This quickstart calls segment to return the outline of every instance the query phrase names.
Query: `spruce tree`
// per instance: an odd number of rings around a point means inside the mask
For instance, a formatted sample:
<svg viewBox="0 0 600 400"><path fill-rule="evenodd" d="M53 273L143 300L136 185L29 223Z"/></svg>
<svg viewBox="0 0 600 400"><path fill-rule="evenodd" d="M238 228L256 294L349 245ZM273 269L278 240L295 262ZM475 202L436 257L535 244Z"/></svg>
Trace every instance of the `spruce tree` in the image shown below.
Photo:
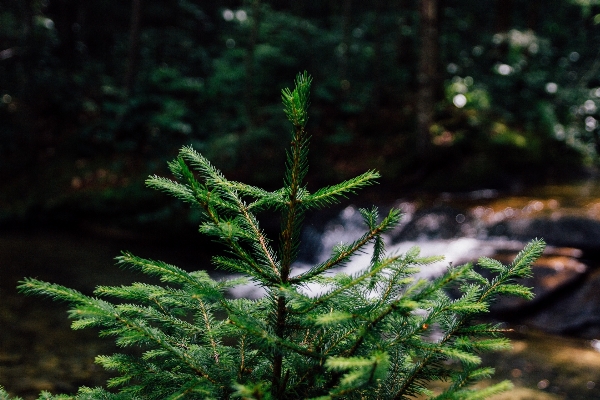
<svg viewBox="0 0 600 400"><path fill-rule="evenodd" d="M93 297L65 287L33 279L24 279L18 289L27 294L45 295L71 304L72 329L100 327L102 336L113 336L119 346L143 348L140 357L129 353L97 356L96 362L119 375L109 380L106 388L79 388L76 399L406 399L424 395L434 399L480 399L509 388L511 382L506 381L475 391L469 385L492 375L494 369L481 366L480 352L503 350L510 346L500 325L474 322L474 318L488 311L491 302L500 294L532 298L532 291L514 281L531 274L530 264L543 252L544 242L536 239L526 246L509 266L488 258L481 258L477 264L490 273L482 275L470 264L451 266L439 277L430 281L415 279L416 272L442 257L421 257L417 247L404 254L387 254L383 234L398 225L403 214L395 208L381 218L376 208L360 210L365 224L365 233L353 242L337 245L328 259L306 270L294 271L303 217L307 211L331 206L358 189L373 184L379 173L370 171L342 183L309 192L305 183L309 139L306 128L311 78L305 73L297 75L294 90L282 90L283 109L292 126L283 188L271 191L229 180L205 158L190 147L182 148L177 159L168 164L175 179L153 176L146 181L149 187L168 193L202 211L200 232L225 246L226 254L213 257L213 265L243 277L215 280L204 271L189 272L164 262L143 259L125 251L117 260L120 265L160 278L162 285L138 283L121 287L98 286ZM281 212L282 229L277 241L267 238L256 215L265 209ZM230 298L229 290L249 281L264 289L265 295L260 299ZM362 271L351 275L344 273L345 262L372 245L372 258ZM450 382L443 393L434 393L427 388L432 379ZM306 288L316 283L324 290L313 296ZM45 399L74 398L43 393L39 397ZM0 400L9 397L0 386Z"/></svg>

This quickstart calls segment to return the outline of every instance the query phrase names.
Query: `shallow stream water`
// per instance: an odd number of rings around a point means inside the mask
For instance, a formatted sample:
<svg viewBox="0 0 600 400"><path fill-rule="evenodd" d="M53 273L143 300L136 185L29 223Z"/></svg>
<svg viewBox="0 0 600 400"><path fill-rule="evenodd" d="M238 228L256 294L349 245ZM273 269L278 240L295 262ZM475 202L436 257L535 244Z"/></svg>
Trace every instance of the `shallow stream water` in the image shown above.
<svg viewBox="0 0 600 400"><path fill-rule="evenodd" d="M188 243L183 245L148 243L122 237L89 235L89 231L76 233L53 230L0 231L0 384L12 394L34 400L42 389L57 393L74 393L79 386L103 386L109 374L93 362L95 354L111 354L116 349L109 339L98 339L94 330L70 331L65 305L46 299L27 297L16 292L17 282L25 277L33 277L65 285L89 293L98 285L119 285L147 279L134 273L116 268L114 258L123 250L129 250L143 257L160 259L190 270L201 268L208 260L202 249ZM451 239L427 236L428 223L436 225L435 218L425 219L423 230L391 244L401 251L408 245L417 244L427 253L440 253L465 258L465 253L482 254L490 223L539 215L554 218L571 215L600 219L600 187L592 182L579 185L547 187L516 195L500 195L492 190L461 194L446 194L423 200L402 200L397 203L407 211L407 225L423 207L444 205L456 211L456 230ZM523 325L514 325L513 351L484 356L485 364L495 366L497 373L492 380L510 379L516 388L495 399L600 399L600 340L550 335ZM313 252L326 254L333 243L356 238L352 227L355 208L349 206L340 213L350 223L341 223L340 219L316 228L312 235L318 237L319 247Z"/></svg>

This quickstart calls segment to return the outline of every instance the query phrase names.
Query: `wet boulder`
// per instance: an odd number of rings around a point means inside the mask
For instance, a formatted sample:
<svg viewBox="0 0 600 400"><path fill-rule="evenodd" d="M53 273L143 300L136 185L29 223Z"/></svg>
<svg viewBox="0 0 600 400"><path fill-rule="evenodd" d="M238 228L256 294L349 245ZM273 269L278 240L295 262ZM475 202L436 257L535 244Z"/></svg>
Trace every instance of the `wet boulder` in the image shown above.
<svg viewBox="0 0 600 400"><path fill-rule="evenodd" d="M600 248L600 221L582 217L567 216L556 218L530 218L506 220L491 226L488 233L492 236L505 236L514 239L526 241L536 238L543 238L548 244L561 247L572 247L581 249L587 251L598 251Z"/></svg>
<svg viewBox="0 0 600 400"><path fill-rule="evenodd" d="M408 216L408 221L401 228L392 233L391 238L393 243L398 243L404 241L426 240L437 239L450 239L467 236L464 231L464 227L469 225L469 218L463 211L447 206L438 206L420 210L413 214Z"/></svg>
<svg viewBox="0 0 600 400"><path fill-rule="evenodd" d="M534 314L565 294L576 289L584 280L589 267L578 258L583 254L580 250L572 248L561 248L547 247L543 255L532 265L533 273L531 277L519 280L519 284L532 288L535 295L534 299L530 301L516 297L501 297L492 307L492 311L500 314L504 317L518 318L522 316ZM517 253L500 251L491 257L507 264L513 261Z"/></svg>
<svg viewBox="0 0 600 400"><path fill-rule="evenodd" d="M565 334L591 339L597 339L600 335L600 270L596 270L588 276L578 289L566 295L560 296L554 299L549 299L541 311L525 319L525 322L529 325L550 333Z"/></svg>

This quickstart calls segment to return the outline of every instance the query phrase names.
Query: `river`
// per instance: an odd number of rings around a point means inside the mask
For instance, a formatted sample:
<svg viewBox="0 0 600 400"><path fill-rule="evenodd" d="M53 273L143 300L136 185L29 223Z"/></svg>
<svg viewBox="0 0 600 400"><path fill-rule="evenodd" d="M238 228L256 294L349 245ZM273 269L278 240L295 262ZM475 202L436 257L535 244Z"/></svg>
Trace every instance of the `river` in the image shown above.
<svg viewBox="0 0 600 400"><path fill-rule="evenodd" d="M159 259L192 270L208 264L208 257L202 246L192 241L183 243L159 240L150 243L125 234L88 228L76 232L45 228L39 229L3 230L0 236L0 382L10 393L34 400L42 389L57 393L72 393L80 386L102 386L110 375L92 362L96 354L109 354L116 349L109 339L99 339L93 330L71 331L65 305L48 300L20 295L15 290L18 281L28 276L65 285L89 294L96 285L117 285L148 279L115 266L114 259L123 249L143 257ZM386 239L391 247L401 251L418 244L426 254L446 254L448 261L462 262L476 256L491 255L499 248L514 248L521 245L529 228L523 228L523 222L538 219L561 222L567 218L583 218L590 221L600 221L600 187L593 181L575 185L547 186L513 194L502 194L492 190L416 197L395 202L406 213L404 225ZM509 321L508 327L514 328L512 351L484 356L484 362L495 367L497 372L492 381L510 379L516 388L493 399L600 399L600 335L594 336L596 331L555 332L539 318L526 316L516 322ZM309 220L303 237L306 247L303 256L303 263L314 262L328 253L335 242L355 239L361 228L356 207L347 206L325 223L318 217ZM597 273L598 261L592 242L582 242L583 252L568 255L587 266L579 275L578 285L583 285ZM575 290L572 284L559 295L568 300ZM251 288L245 288L245 295L261 295ZM441 266L428 270L428 275L435 275ZM548 304L561 303L549 295ZM347 268L360 268L359 260Z"/></svg>

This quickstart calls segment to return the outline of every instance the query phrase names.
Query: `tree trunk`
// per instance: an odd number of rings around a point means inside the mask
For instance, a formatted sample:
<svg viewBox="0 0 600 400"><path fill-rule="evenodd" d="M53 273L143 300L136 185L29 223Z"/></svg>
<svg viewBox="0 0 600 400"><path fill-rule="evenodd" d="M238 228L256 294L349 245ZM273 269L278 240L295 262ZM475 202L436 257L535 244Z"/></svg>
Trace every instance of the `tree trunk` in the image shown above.
<svg viewBox="0 0 600 400"><path fill-rule="evenodd" d="M245 106L248 117L249 129L252 130L257 124L257 111L255 91L255 82L256 78L255 67L255 48L258 41L260 22L260 0L251 0L251 25L247 51L245 58L246 79L245 82Z"/></svg>
<svg viewBox="0 0 600 400"><path fill-rule="evenodd" d="M512 19L513 5L513 0L497 0L496 5L497 10L496 15L496 31L500 33L508 32L511 26Z"/></svg>
<svg viewBox="0 0 600 400"><path fill-rule="evenodd" d="M373 90L373 103L378 110L383 104L383 82L381 78L383 70L382 65L382 48L380 34L381 17L383 10L383 0L375 0L374 9L375 7L374 36L374 52L373 77L374 81Z"/></svg>
<svg viewBox="0 0 600 400"><path fill-rule="evenodd" d="M419 62L417 76L417 83L418 85L416 103L417 131L417 151L420 157L424 160L429 149L430 145L430 128L433 122L434 114L435 96L436 88L439 83L438 70L439 51L438 40L438 0L420 0L419 5L420 27L420 41Z"/></svg>
<svg viewBox="0 0 600 400"><path fill-rule="evenodd" d="M341 21L342 41L340 49L339 75L342 89L345 93L349 88L348 74L349 56L351 36L351 16L352 4L351 0L344 0L342 7L342 19Z"/></svg>
<svg viewBox="0 0 600 400"><path fill-rule="evenodd" d="M527 28L533 31L536 32L538 27L540 13L540 9L543 4L532 0L529 4L527 15Z"/></svg>
<svg viewBox="0 0 600 400"><path fill-rule="evenodd" d="M126 72L124 85L127 97L131 94L135 80L137 69L139 50L140 34L141 12L141 0L132 0L132 12L130 29L129 40L129 46Z"/></svg>

